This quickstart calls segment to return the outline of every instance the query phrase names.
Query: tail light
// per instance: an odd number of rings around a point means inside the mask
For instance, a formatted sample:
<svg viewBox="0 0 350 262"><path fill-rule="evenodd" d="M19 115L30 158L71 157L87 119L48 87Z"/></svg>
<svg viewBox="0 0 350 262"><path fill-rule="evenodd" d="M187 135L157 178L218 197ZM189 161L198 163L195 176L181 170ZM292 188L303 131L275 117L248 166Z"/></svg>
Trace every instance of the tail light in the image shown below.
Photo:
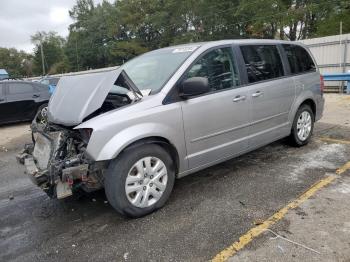
<svg viewBox="0 0 350 262"><path fill-rule="evenodd" d="M324 91L324 78L321 74L320 77L320 88L322 94Z"/></svg>

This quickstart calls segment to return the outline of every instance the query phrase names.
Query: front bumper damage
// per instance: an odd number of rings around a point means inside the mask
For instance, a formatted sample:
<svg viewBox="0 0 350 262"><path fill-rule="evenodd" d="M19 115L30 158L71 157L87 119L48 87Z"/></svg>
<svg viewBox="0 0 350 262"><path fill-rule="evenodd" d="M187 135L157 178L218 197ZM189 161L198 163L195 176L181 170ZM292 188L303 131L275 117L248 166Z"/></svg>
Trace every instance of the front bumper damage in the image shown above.
<svg viewBox="0 0 350 262"><path fill-rule="evenodd" d="M33 143L25 145L24 150L17 156L17 160L25 166L25 172L31 180L51 197L60 199L70 196L76 191L82 190L86 192L94 191L103 187L103 175L105 168L105 163L92 161L85 153L86 144L80 136L78 131L68 129L58 126L54 126L38 124L34 120L31 126L33 134Z"/></svg>

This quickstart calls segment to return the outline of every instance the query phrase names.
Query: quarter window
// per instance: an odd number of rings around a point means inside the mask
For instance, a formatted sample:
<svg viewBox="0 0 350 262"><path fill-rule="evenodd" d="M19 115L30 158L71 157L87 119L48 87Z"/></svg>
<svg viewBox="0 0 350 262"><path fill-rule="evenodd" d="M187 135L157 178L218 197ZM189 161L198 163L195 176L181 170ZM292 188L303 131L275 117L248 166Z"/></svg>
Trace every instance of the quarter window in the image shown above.
<svg viewBox="0 0 350 262"><path fill-rule="evenodd" d="M283 67L280 55L276 46L272 45L249 45L245 46L240 46L242 52L248 76L249 83L252 83L260 81L267 80L280 77L284 75Z"/></svg>
<svg viewBox="0 0 350 262"><path fill-rule="evenodd" d="M8 85L8 90L9 94L17 94L28 93L32 93L34 90L33 86L31 84L19 83L13 83Z"/></svg>
<svg viewBox="0 0 350 262"><path fill-rule="evenodd" d="M229 48L221 48L213 50L206 54L202 57L191 67L187 73L186 78L197 77L203 77L208 78L209 85L212 91L221 90L239 86L239 81L238 72L234 63L232 49L228 47Z"/></svg>
<svg viewBox="0 0 350 262"><path fill-rule="evenodd" d="M295 45L284 44L282 45L287 56L291 71L292 74L296 74L310 72L316 71L316 68L314 63L312 59L309 54L303 47Z"/></svg>

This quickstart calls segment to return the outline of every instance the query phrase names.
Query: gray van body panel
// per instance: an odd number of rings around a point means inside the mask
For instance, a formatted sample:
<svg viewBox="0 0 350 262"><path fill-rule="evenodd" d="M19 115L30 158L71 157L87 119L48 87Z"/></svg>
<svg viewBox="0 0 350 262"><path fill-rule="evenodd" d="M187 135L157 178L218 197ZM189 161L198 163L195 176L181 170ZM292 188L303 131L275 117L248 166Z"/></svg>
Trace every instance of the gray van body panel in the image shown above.
<svg viewBox="0 0 350 262"><path fill-rule="evenodd" d="M59 81L54 93L51 98L48 108L48 117L50 122L67 126L74 126L81 123L83 119L101 107L108 93L121 72L121 69L117 69L109 71L82 75L66 76L61 77L60 81Z"/></svg>
<svg viewBox="0 0 350 262"><path fill-rule="evenodd" d="M296 112L302 103L309 99L314 102L316 109L315 120L319 120L322 116L324 101L320 88L320 76L319 71L296 75L288 74L288 68L285 68L287 75L280 78L249 84L242 79L241 87L203 95L186 100L175 101L171 103L163 103L168 94L191 64L204 52L209 49L229 45L233 47L243 44L291 44L302 45L294 42L270 40L226 40L198 44L201 45L193 52L168 81L160 92L144 98L136 103L105 113L80 124L76 129L83 128L92 128L93 131L86 151L91 158L96 161L110 160L116 157L129 145L144 138L159 137L168 141L177 150L179 162L178 178L255 149L289 135ZM238 96L245 96L246 99L237 103L233 103L233 99ZM264 94L256 98L254 94L259 91ZM282 56L284 67L286 67L285 57ZM238 67L245 66L239 63Z"/></svg>

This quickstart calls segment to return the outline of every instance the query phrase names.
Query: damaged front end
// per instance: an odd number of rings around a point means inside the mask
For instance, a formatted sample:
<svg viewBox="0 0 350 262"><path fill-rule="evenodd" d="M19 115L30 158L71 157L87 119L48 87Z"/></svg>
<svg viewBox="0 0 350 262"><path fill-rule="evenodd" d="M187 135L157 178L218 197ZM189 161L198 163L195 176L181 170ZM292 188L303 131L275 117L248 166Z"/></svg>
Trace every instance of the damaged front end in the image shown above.
<svg viewBox="0 0 350 262"><path fill-rule="evenodd" d="M24 149L17 157L19 162L25 165L26 172L32 181L41 188L52 198L64 198L72 195L73 191L81 190L89 192L103 188L103 173L105 169L105 163L91 161L85 152L91 130L83 129L79 130L75 130L53 124L38 122L35 118L31 125L33 141L33 144L27 144Z"/></svg>
<svg viewBox="0 0 350 262"><path fill-rule="evenodd" d="M51 197L63 198L71 195L74 191L82 189L83 191L90 192L102 188L107 162L101 161L97 162L91 159L86 151L93 129L76 128L79 124L106 112L138 102L145 93L141 93L123 70L119 69L106 72L73 76L66 76L61 78L49 103L46 119L41 118L37 115L31 125L33 143L25 146L24 150L17 157L18 161L25 165L26 172L34 183L40 187Z"/></svg>

